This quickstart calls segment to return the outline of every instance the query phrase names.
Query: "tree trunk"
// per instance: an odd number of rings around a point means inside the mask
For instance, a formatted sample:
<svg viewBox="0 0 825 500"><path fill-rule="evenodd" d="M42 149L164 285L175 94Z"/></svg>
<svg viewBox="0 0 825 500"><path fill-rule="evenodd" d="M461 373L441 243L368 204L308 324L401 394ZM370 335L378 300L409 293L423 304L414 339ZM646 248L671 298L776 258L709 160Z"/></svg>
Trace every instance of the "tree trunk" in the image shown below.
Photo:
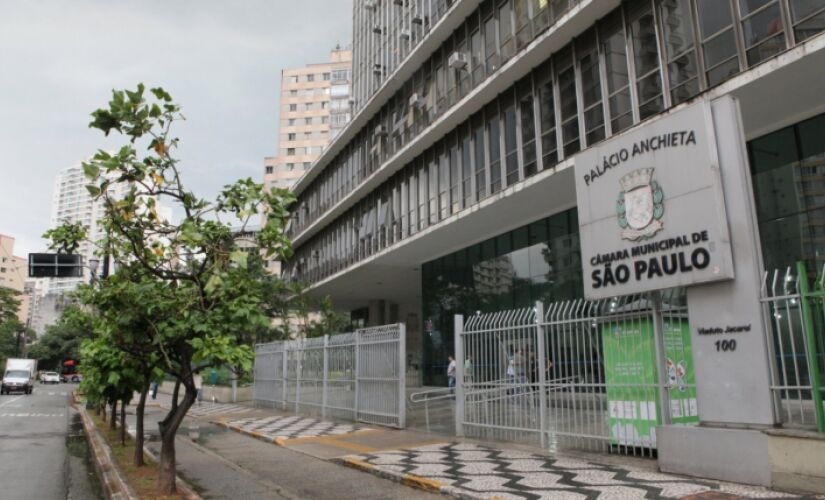
<svg viewBox="0 0 825 500"><path fill-rule="evenodd" d="M110 429L115 431L116 427L117 415L117 401L116 399L112 401L111 408L111 416L109 424L110 424Z"/></svg>
<svg viewBox="0 0 825 500"><path fill-rule="evenodd" d="M150 380L148 376L145 376L139 400L136 409L136 423L135 444L134 465L139 467L145 465L143 450L144 442L144 414L147 395L150 385Z"/></svg>
<svg viewBox="0 0 825 500"><path fill-rule="evenodd" d="M178 382L174 391L172 408L164 419L158 423L162 441L160 461L159 480L158 487L160 495L171 495L176 493L176 463L175 440L176 434L188 410L195 403L197 392L190 374L190 378L185 385L186 392L180 404L175 404L180 383Z"/></svg>
<svg viewBox="0 0 825 500"><path fill-rule="evenodd" d="M124 446L126 445L126 401L122 399L120 409L120 424L121 426L120 431L120 435L121 445Z"/></svg>

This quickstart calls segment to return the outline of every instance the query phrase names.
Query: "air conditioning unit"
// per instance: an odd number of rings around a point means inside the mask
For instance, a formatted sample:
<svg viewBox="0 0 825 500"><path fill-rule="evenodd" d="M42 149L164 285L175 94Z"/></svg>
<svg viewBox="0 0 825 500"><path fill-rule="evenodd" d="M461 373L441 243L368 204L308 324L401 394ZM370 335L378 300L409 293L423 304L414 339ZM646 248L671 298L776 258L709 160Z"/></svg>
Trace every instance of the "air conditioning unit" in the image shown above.
<svg viewBox="0 0 825 500"><path fill-rule="evenodd" d="M420 94L416 92L411 95L409 99L408 103L411 108L422 108L425 104L424 98L420 96Z"/></svg>
<svg viewBox="0 0 825 500"><path fill-rule="evenodd" d="M461 52L453 52L448 59L448 64L450 68L458 70L465 69L468 63L468 59L466 54Z"/></svg>
<svg viewBox="0 0 825 500"><path fill-rule="evenodd" d="M380 63L374 63L373 66L373 73L378 76L383 75L383 71L382 66Z"/></svg>
<svg viewBox="0 0 825 500"><path fill-rule="evenodd" d="M377 6L377 0L364 0L364 8L370 10L375 10Z"/></svg>
<svg viewBox="0 0 825 500"><path fill-rule="evenodd" d="M409 40L410 38L410 31L407 29L401 29L399 33L399 38L402 39Z"/></svg>
<svg viewBox="0 0 825 500"><path fill-rule="evenodd" d="M383 34L383 28L380 26L376 26L371 30L376 34Z"/></svg>
<svg viewBox="0 0 825 500"><path fill-rule="evenodd" d="M403 6L404 2L404 0L393 0L393 4L397 5L398 6Z"/></svg>
<svg viewBox="0 0 825 500"><path fill-rule="evenodd" d="M376 127L374 131L374 136L377 137L382 137L387 135L387 131L385 125L381 124L377 126Z"/></svg>
<svg viewBox="0 0 825 500"><path fill-rule="evenodd" d="M411 22L414 24L422 25L423 23L423 18L419 15L413 15L412 19L411 17Z"/></svg>

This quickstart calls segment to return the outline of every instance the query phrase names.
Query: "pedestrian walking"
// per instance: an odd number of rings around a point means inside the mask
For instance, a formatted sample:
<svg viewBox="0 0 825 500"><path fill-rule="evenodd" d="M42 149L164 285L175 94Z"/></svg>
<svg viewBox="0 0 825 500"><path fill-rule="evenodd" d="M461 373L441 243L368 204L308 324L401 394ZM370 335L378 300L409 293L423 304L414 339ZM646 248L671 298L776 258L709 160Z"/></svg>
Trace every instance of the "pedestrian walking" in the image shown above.
<svg viewBox="0 0 825 500"><path fill-rule="evenodd" d="M456 370L456 361L452 356L448 356L448 361L449 361L447 370L448 386L450 389L450 393L452 393L455 386L456 374L455 376Z"/></svg>
<svg viewBox="0 0 825 500"><path fill-rule="evenodd" d="M200 405L202 401L202 391L203 377L197 372L193 377L195 387L197 394L196 398L197 400L197 404Z"/></svg>
<svg viewBox="0 0 825 500"><path fill-rule="evenodd" d="M151 398L152 400L156 400L156 398L158 390L159 385L157 381L153 381L151 385Z"/></svg>

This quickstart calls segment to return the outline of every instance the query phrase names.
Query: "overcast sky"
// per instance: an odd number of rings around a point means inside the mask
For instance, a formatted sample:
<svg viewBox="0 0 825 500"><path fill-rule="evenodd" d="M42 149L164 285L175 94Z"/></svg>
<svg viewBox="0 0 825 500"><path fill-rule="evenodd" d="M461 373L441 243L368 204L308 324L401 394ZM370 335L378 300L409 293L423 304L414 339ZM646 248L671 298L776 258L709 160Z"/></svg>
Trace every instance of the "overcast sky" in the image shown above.
<svg viewBox="0 0 825 500"><path fill-rule="evenodd" d="M281 69L326 61L330 50L339 42L343 47L351 43L351 0L141 0L123 1L101 0L0 0L0 232L17 238L16 255L45 249L40 236L48 227L54 178L59 169L79 163L98 149L114 145L99 132L88 128L90 112L106 104L113 88L134 87L138 82L166 88L181 105L187 120L176 129L183 145L179 153L189 185L199 193L215 194L224 185L244 176L262 181L263 157L275 154L277 146L277 114Z"/></svg>

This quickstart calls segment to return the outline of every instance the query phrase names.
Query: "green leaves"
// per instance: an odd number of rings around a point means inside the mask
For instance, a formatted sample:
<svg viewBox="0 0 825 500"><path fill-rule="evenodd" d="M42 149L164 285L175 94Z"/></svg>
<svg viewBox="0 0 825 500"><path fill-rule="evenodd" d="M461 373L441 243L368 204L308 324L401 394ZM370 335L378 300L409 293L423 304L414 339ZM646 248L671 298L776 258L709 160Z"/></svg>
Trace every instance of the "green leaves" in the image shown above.
<svg viewBox="0 0 825 500"><path fill-rule="evenodd" d="M78 222L73 223L64 220L61 225L45 232L42 236L43 238L51 241L48 248L59 253L73 254L87 237L87 228Z"/></svg>

